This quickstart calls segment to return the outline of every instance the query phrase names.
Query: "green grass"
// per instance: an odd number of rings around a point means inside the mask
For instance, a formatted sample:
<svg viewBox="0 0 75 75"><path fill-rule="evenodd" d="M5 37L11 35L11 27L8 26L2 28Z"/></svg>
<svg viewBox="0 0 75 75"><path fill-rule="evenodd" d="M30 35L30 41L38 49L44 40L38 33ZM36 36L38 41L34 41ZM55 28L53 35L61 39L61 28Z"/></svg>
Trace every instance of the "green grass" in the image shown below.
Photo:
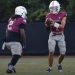
<svg viewBox="0 0 75 75"><path fill-rule="evenodd" d="M56 67L58 58L56 57L54 57L54 60L53 69L51 73L46 72L46 71L48 67L48 62L47 57L40 57L42 56L38 57L33 57L35 56L31 57L30 56L28 57L22 57L19 61L15 67L16 67L16 69L17 73L12 75L75 75L75 58L73 57L65 57L64 61L63 62L63 72L61 73L59 73ZM7 74L6 73L7 65L9 62L11 58L9 57L0 57L0 75L9 75Z"/></svg>

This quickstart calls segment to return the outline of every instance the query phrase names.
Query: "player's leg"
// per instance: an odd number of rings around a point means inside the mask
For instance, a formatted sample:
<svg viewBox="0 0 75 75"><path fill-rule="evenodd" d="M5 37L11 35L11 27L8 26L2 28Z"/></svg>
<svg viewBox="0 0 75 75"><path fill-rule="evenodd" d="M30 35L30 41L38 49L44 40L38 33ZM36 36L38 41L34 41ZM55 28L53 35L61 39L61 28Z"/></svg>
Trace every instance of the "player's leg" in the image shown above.
<svg viewBox="0 0 75 75"><path fill-rule="evenodd" d="M62 72L62 68L61 64L64 58L66 50L66 45L64 36L64 34L58 43L59 48L60 52L60 54L58 62L58 69L61 73Z"/></svg>
<svg viewBox="0 0 75 75"><path fill-rule="evenodd" d="M20 57L20 55L13 55L11 60L9 64L8 65L7 73L16 73L15 67L14 67L18 61Z"/></svg>
<svg viewBox="0 0 75 75"><path fill-rule="evenodd" d="M48 42L49 53L48 60L49 64L49 68L50 69L46 70L50 72L52 68L53 63L53 59L55 48L56 42L53 38L52 40L52 36L50 36Z"/></svg>
<svg viewBox="0 0 75 75"><path fill-rule="evenodd" d="M9 64L8 65L7 73L15 73L16 72L14 67L18 61L21 55L22 51L22 47L20 43L16 42L11 42L10 45L11 46L12 58Z"/></svg>

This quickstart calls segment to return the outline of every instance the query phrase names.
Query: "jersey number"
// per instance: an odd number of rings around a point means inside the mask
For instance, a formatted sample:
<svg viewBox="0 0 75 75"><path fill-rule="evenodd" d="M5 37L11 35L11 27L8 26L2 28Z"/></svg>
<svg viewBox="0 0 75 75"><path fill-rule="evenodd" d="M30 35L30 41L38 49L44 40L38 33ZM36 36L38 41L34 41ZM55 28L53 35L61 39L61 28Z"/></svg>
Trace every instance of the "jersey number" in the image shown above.
<svg viewBox="0 0 75 75"><path fill-rule="evenodd" d="M12 30L12 26L14 21L10 21L8 25L8 30Z"/></svg>

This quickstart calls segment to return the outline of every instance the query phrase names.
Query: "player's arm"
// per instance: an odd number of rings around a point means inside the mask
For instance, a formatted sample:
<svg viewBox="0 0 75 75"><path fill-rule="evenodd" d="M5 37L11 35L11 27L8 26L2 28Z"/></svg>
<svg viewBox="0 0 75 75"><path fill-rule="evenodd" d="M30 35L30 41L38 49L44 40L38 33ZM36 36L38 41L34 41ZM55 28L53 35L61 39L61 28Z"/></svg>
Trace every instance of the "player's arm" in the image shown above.
<svg viewBox="0 0 75 75"><path fill-rule="evenodd" d="M6 30L6 39L8 35L8 33L7 28Z"/></svg>
<svg viewBox="0 0 75 75"><path fill-rule="evenodd" d="M49 27L50 23L49 24L48 17L45 21L45 26L48 27Z"/></svg>
<svg viewBox="0 0 75 75"><path fill-rule="evenodd" d="M6 34L4 38L3 39L4 43L3 41L2 48L3 51L5 49L5 47L9 48L7 49L10 50L10 47L6 44L7 40L8 32L6 28Z"/></svg>
<svg viewBox="0 0 75 75"><path fill-rule="evenodd" d="M21 43L24 44L26 43L26 33L24 27L25 29L25 25L23 24L21 24L20 27L20 31Z"/></svg>
<svg viewBox="0 0 75 75"><path fill-rule="evenodd" d="M63 17L63 18L60 24L56 22L54 23L54 27L61 29L60 30L64 29L65 25L66 25L66 21L67 17Z"/></svg>
<svg viewBox="0 0 75 75"><path fill-rule="evenodd" d="M20 34L22 42L26 41L26 39L25 30L21 28L20 30Z"/></svg>
<svg viewBox="0 0 75 75"><path fill-rule="evenodd" d="M64 29L65 25L66 25L66 21L67 17L63 17L62 22L61 20L61 25L58 27Z"/></svg>

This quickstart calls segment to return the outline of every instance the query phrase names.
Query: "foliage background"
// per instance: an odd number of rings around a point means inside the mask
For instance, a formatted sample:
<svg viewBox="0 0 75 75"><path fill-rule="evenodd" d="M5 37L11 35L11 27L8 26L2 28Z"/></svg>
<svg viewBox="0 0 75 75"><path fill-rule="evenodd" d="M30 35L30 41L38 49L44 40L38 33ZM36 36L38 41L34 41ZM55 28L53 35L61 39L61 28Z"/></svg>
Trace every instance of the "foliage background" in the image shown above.
<svg viewBox="0 0 75 75"><path fill-rule="evenodd" d="M27 9L28 13L27 17L28 15L28 19L30 22L39 21L44 21L46 13L49 11L49 7L48 9L49 3L53 0L0 0L0 22L7 22L7 21L10 16L14 14L14 11L15 7L21 5L26 7ZM68 14L68 18L69 20L74 21L75 17L74 19L75 13L75 0L56 0L59 1L61 5L61 9L64 10L66 10Z"/></svg>

